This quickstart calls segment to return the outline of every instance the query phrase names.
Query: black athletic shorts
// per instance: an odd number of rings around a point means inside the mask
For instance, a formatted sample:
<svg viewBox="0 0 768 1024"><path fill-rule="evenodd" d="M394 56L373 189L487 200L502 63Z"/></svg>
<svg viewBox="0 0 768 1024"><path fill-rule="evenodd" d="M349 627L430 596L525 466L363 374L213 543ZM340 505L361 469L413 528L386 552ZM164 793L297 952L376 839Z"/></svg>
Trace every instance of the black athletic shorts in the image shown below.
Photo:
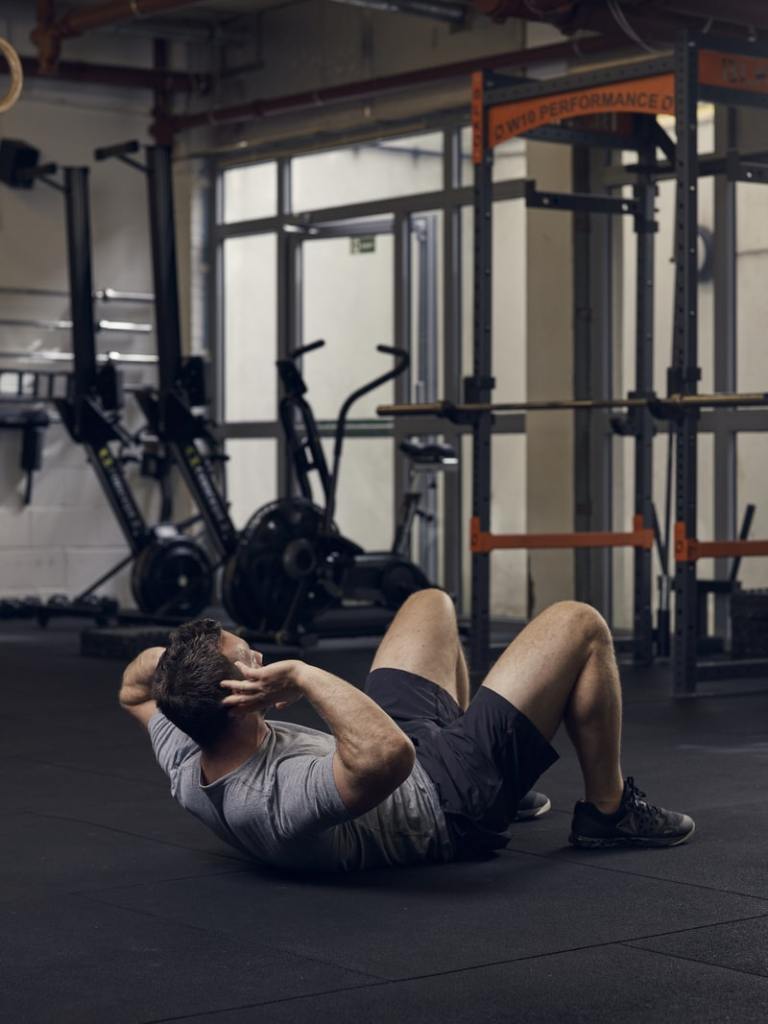
<svg viewBox="0 0 768 1024"><path fill-rule="evenodd" d="M424 677L400 669L382 668L369 673L364 691L391 716L414 743L417 759L435 784L458 858L467 859L486 856L492 851L506 846L510 839L503 834L514 818L520 800L529 791L540 775L558 759L558 755L525 715L499 694L484 687L479 688L465 713L446 690Z"/></svg>

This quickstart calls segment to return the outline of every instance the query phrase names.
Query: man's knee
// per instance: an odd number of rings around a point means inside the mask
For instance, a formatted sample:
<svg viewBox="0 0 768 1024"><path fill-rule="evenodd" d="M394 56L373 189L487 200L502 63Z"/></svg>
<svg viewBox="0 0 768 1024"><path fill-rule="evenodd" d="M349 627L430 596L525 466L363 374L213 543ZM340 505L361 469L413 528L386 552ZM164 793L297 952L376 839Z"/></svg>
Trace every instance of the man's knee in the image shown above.
<svg viewBox="0 0 768 1024"><path fill-rule="evenodd" d="M444 620L452 626L456 626L456 610L452 599L446 592L437 588L426 588L410 595L402 607L404 610L415 611L423 615L427 615L436 619Z"/></svg>
<svg viewBox="0 0 768 1024"><path fill-rule="evenodd" d="M445 637L454 636L458 639L459 629L454 602L445 592L434 587L429 587L425 590L420 590L410 596L400 609L398 617L402 615L402 621L418 627L435 630Z"/></svg>
<svg viewBox="0 0 768 1024"><path fill-rule="evenodd" d="M544 613L556 620L559 627L566 629L573 635L586 642L593 644L612 644L612 636L608 625L604 618L597 609L587 603L573 600L563 600L552 605Z"/></svg>

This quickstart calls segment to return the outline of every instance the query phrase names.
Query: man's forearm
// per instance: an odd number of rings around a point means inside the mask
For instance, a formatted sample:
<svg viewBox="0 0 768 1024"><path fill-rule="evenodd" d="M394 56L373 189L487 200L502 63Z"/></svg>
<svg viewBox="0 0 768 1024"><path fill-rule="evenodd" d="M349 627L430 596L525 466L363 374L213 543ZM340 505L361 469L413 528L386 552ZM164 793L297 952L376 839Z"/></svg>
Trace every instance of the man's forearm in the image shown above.
<svg viewBox="0 0 768 1024"><path fill-rule="evenodd" d="M119 697L120 703L125 706L131 706L145 702L151 698L151 688L153 676L160 657L165 650L161 646L143 650L124 670Z"/></svg>
<svg viewBox="0 0 768 1024"><path fill-rule="evenodd" d="M302 663L298 673L297 685L316 710L326 722L336 738L338 753L346 768L359 774L374 773L394 756L402 756L404 750L412 746L407 736L377 704L357 688L330 673Z"/></svg>

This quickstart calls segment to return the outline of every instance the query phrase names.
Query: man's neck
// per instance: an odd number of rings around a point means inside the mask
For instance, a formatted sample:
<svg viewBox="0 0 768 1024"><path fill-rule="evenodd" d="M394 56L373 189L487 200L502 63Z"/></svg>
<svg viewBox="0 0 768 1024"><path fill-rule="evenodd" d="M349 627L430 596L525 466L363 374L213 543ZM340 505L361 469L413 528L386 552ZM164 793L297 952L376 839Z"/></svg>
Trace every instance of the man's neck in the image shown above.
<svg viewBox="0 0 768 1024"><path fill-rule="evenodd" d="M201 754L201 769L204 783L209 784L240 767L255 754L267 737L269 729L261 715L251 714L236 720L227 733L216 745L204 748Z"/></svg>

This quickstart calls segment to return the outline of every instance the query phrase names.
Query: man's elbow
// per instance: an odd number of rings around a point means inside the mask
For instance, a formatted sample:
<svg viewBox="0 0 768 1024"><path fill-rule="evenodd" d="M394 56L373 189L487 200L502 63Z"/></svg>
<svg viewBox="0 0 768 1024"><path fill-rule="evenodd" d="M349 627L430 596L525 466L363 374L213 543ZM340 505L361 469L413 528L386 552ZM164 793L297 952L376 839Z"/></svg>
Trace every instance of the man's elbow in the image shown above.
<svg viewBox="0 0 768 1024"><path fill-rule="evenodd" d="M413 770L416 759L415 748L413 742L405 735L401 750L399 750L396 759L396 766L403 774L403 781L409 777Z"/></svg>
<svg viewBox="0 0 768 1024"><path fill-rule="evenodd" d="M407 780L412 773L416 758L414 745L408 737L403 734L402 738L397 741L382 754L377 767L377 772L386 777L389 784L394 789Z"/></svg>
<svg viewBox="0 0 768 1024"><path fill-rule="evenodd" d="M134 704L136 695L129 683L124 674L117 696L118 702L121 708L127 711L133 702Z"/></svg>

